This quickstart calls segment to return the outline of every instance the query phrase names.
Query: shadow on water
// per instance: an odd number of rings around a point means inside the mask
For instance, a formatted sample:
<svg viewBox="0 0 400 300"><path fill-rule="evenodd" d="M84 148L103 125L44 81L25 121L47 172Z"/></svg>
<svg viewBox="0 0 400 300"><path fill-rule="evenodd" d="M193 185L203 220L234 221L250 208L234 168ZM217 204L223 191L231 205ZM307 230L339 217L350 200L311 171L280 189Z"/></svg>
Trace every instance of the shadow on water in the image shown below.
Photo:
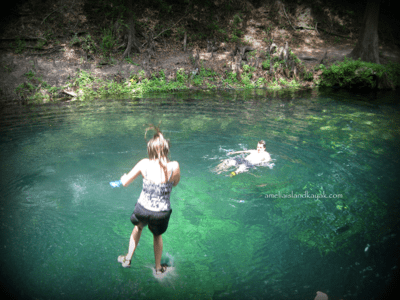
<svg viewBox="0 0 400 300"><path fill-rule="evenodd" d="M86 299L90 298L189 299L314 299L317 290L328 294L330 299L378 299L398 271L399 227L398 204L400 120L397 92L366 94L327 90L281 91L256 90L244 91L181 92L152 95L145 99L106 101L12 108L8 107L2 110L0 149L1 235L0 258L2 263L1 282L15 297L23 299ZM146 157L145 124L160 122L165 134L171 141L171 159L179 161L183 178L170 197L173 210L168 230L164 235L163 261L171 267L162 277L153 274L154 257L151 233L144 230L130 269L123 269L117 262L117 256L126 253L132 226L129 219L141 190L141 178L124 189L111 189L108 183L129 171L139 159ZM271 168L258 167L233 177L229 176L231 170L217 174L213 170L232 151L254 149L261 138L275 163Z"/></svg>

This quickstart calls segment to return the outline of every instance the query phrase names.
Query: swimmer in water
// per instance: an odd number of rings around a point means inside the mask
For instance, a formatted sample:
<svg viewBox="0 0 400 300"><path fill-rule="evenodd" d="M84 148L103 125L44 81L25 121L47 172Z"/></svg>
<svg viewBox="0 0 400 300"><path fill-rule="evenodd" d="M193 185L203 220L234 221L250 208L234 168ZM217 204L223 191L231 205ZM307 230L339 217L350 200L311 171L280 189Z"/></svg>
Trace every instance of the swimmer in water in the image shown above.
<svg viewBox="0 0 400 300"><path fill-rule="evenodd" d="M265 141L262 140L257 143L257 150L247 150L232 152L228 153L228 155L243 153L251 153L244 158L240 156L235 157L227 159L221 162L214 170L219 174L224 171L225 171L231 167L237 166L236 171L230 173L232 177L240 173L246 172L249 168L266 163L271 161L270 154L266 150L265 145Z"/></svg>

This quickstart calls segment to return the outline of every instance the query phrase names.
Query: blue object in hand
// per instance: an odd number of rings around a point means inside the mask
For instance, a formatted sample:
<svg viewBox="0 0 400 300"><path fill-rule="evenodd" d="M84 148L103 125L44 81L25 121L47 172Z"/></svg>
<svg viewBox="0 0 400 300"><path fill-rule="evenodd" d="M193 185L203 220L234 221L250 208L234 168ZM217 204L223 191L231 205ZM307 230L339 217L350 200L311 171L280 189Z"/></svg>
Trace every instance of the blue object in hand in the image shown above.
<svg viewBox="0 0 400 300"><path fill-rule="evenodd" d="M110 182L111 187L115 188L116 187L120 187L122 184L121 180L116 181Z"/></svg>

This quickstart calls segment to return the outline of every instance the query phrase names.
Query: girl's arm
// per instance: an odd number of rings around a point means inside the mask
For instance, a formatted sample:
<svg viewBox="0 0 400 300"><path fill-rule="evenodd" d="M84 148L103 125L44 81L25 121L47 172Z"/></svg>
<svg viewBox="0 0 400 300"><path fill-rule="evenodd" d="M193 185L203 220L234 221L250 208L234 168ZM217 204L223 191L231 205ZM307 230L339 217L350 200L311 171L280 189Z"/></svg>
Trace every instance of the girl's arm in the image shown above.
<svg viewBox="0 0 400 300"><path fill-rule="evenodd" d="M174 183L173 184L174 187L177 186L180 180L180 170L179 163L175 161L176 165L174 168L174 170L173 174L172 179Z"/></svg>
<svg viewBox="0 0 400 300"><path fill-rule="evenodd" d="M139 175L140 174L142 174L142 170L144 169L146 162L147 164L147 159L143 159L137 163L134 167L128 174L124 174L120 179L124 187L128 186L131 182L135 180Z"/></svg>

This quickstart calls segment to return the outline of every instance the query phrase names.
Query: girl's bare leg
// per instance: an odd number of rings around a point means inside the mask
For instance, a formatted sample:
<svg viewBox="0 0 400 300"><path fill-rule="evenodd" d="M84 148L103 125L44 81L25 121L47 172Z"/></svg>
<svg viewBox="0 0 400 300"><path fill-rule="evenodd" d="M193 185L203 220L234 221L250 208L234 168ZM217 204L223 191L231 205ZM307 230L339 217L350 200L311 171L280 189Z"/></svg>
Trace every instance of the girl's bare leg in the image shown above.
<svg viewBox="0 0 400 300"><path fill-rule="evenodd" d="M155 262L156 266L156 270L160 270L161 268L161 259L163 248L163 244L162 235L153 235L154 248Z"/></svg>
<svg viewBox="0 0 400 300"><path fill-rule="evenodd" d="M135 226L130 237L129 248L128 254L126 256L126 260L131 260L137 246L139 242L141 235L143 227L139 225L135 225Z"/></svg>

